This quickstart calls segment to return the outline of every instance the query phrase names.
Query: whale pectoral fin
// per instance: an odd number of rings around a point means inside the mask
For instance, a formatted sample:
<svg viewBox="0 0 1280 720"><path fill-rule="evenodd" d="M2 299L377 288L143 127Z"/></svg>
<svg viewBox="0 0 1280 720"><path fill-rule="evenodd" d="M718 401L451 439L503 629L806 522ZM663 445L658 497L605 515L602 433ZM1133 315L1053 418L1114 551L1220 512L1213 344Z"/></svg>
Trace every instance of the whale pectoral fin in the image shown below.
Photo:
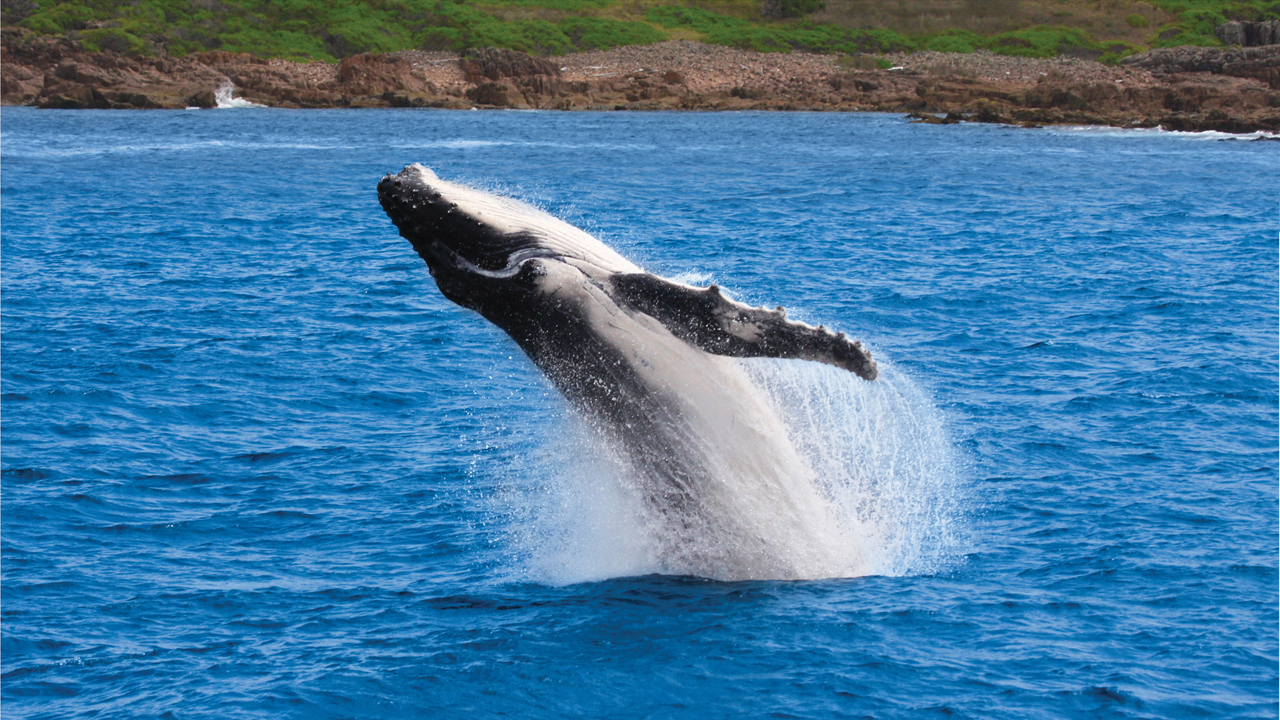
<svg viewBox="0 0 1280 720"><path fill-rule="evenodd" d="M877 367L867 350L857 341L851 341L845 335L787 319L782 309L770 310L748 306L725 297L718 287L699 288L677 283L646 273L622 273L611 276L613 295L622 303L659 321L674 335L706 352L733 357L770 357L818 361L845 369L867 380L877 378Z"/></svg>

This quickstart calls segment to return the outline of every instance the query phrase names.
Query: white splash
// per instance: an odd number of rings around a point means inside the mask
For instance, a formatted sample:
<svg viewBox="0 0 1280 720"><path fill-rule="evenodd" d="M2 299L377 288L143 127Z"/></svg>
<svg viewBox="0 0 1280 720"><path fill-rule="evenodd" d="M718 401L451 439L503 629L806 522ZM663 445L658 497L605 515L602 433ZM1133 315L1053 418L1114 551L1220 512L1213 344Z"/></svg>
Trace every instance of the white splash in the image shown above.
<svg viewBox="0 0 1280 720"><path fill-rule="evenodd" d="M239 108L262 107L266 106L233 96L236 89L233 83L227 81L218 88L215 92L215 97L218 109L224 109Z"/></svg>
<svg viewBox="0 0 1280 720"><path fill-rule="evenodd" d="M958 457L939 409L906 377L881 360L881 379L869 384L839 369L800 361L752 360L741 363L780 421L790 445L802 459L777 487L765 487L733 465L733 448L711 454L726 459L721 467L712 469L713 481L737 494L724 510L741 514L734 522L764 536L771 552L782 552L801 573L781 576L764 566L756 573L743 553L758 552L753 539L717 528L692 528L684 522L656 516L643 496L645 483L598 435L567 418L543 441L540 455L521 468L522 481L505 501L517 509L515 539L534 579L560 584L657 573L731 579L822 578L929 573L950 565L962 540L965 516ZM777 507L779 497L798 498L798 507L809 508L802 527L797 527L793 516ZM727 563L724 569L708 564L708 558Z"/></svg>
<svg viewBox="0 0 1280 720"><path fill-rule="evenodd" d="M813 470L824 496L837 507L837 514L850 530L865 562L867 574L897 576L936 571L946 566L962 543L965 524L959 456L940 411L916 384L883 358L879 360L880 379L865 383L838 369L814 363L770 361L748 363L751 375L768 391L786 425L791 441Z"/></svg>
<svg viewBox="0 0 1280 720"><path fill-rule="evenodd" d="M714 277L709 273L695 270L667 276L673 282L697 286L705 286L713 283Z"/></svg>
<svg viewBox="0 0 1280 720"><path fill-rule="evenodd" d="M1087 125L1046 126L1045 131L1053 133L1105 136L1139 136L1146 135L1182 138L1190 140L1225 141L1280 140L1280 134L1267 131L1256 131L1248 133L1230 133L1210 130L1200 131L1185 131L1167 130L1162 127L1146 128L1121 128L1110 126Z"/></svg>

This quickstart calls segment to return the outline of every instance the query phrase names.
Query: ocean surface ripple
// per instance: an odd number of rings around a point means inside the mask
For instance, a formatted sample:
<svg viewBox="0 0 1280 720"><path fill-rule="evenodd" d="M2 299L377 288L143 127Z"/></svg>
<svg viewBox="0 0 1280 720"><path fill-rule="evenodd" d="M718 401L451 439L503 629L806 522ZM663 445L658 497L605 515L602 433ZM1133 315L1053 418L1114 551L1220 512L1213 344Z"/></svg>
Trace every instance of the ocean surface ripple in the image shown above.
<svg viewBox="0 0 1280 720"><path fill-rule="evenodd" d="M1030 131L985 125L925 126L888 115L231 110L141 113L4 108L2 119L2 636L0 703L6 718L692 717L1276 718L1278 663L1278 143L1227 141L1223 136L1082 128ZM584 227L650 270L689 281L718 283L739 298L862 337L886 371L876 387L791 361L747 361L748 371L770 392L829 495L861 521L871 575L820 580L722 582L656 573L634 546L561 400L503 333L441 297L422 263L383 215L373 190L380 176L418 160L444 176L524 199Z"/></svg>

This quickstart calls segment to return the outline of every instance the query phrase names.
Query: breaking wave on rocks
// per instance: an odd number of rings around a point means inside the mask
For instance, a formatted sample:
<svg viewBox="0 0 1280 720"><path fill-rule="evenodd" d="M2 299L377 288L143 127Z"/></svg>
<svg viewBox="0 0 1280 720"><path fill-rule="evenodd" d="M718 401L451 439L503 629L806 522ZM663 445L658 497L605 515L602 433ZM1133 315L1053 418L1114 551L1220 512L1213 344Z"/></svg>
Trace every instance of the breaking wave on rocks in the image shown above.
<svg viewBox="0 0 1280 720"><path fill-rule="evenodd" d="M233 83L228 81L223 84L215 91L216 107L220 109L255 108L266 107L263 105L234 96L236 89Z"/></svg>

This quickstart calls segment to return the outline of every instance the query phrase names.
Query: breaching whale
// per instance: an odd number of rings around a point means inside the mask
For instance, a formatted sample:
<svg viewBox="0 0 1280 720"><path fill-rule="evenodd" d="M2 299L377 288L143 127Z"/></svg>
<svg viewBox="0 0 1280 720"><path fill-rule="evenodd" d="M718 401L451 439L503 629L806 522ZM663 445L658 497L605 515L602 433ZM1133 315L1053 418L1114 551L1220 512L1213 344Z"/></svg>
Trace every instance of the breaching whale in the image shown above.
<svg viewBox="0 0 1280 720"><path fill-rule="evenodd" d="M736 358L764 357L809 360L840 367L870 381L876 379L877 366L863 346L841 334L788 319L782 309L755 308L730 299L716 286L696 287L649 274L586 232L524 203L440 179L423 165L414 164L379 181L378 197L389 218L422 258L445 298L482 315L509 335L577 411L595 436L624 465L656 533L657 559L663 571L729 580L756 578L788 579L863 574L861 554L814 476L794 448L767 395L755 386Z"/></svg>

